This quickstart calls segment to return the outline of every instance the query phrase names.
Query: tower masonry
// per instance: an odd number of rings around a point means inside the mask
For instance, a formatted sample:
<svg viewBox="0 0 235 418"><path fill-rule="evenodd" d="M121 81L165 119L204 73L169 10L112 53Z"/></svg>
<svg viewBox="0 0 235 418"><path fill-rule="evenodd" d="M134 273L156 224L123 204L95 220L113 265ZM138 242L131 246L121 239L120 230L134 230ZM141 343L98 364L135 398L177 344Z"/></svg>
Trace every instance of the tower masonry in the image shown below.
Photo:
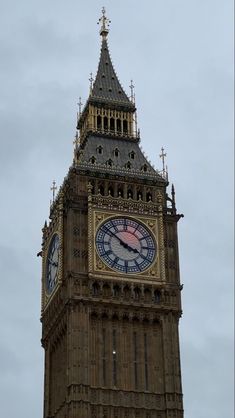
<svg viewBox="0 0 235 418"><path fill-rule="evenodd" d="M169 182L162 148L163 171L156 170L146 158L140 147L140 135L137 128L136 109L132 82L130 98L125 92L117 76L111 60L107 39L109 22L104 10L100 22L101 50L96 79L90 78L90 94L83 108L80 99L73 162L58 193L53 182L53 201L51 205L49 221L43 226L42 256L42 344L45 351L44 400L44 418L183 418L179 336L179 319L181 315L181 294L182 286L180 282L177 224L182 215L177 213L174 187L168 192Z"/></svg>

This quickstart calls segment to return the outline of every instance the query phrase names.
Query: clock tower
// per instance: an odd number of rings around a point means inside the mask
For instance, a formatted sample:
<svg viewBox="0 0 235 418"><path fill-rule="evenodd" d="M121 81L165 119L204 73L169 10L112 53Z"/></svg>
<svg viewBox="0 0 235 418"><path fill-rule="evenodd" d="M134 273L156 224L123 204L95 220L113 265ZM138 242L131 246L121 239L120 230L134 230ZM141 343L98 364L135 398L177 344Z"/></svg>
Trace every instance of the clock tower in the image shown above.
<svg viewBox="0 0 235 418"><path fill-rule="evenodd" d="M45 223L43 230L42 257L42 344L45 351L44 400L44 418L183 418L182 394L178 327L181 314L181 306L177 224L182 215L177 214L173 186L169 197L167 190L168 184L166 169L160 172L153 168L140 149L140 137L136 125L136 110L133 91L129 99L117 78L110 56L107 40L109 22L103 9L100 33L102 39L99 65L95 80L91 77L90 93L84 108L79 110L73 163L51 206L49 224Z"/></svg>

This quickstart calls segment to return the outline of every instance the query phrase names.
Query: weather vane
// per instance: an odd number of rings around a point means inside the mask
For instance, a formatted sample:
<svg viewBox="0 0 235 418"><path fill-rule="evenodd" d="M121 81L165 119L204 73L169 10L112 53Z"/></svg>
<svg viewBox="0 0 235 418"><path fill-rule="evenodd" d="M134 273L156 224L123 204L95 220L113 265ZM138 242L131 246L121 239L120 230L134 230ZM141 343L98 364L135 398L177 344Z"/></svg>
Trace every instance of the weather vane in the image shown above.
<svg viewBox="0 0 235 418"><path fill-rule="evenodd" d="M55 199L55 192L57 189L56 183L55 180L53 180L52 185L53 186L49 189L51 190L53 194L53 198L52 202L54 203Z"/></svg>
<svg viewBox="0 0 235 418"><path fill-rule="evenodd" d="M102 16L97 23L99 25L101 25L100 30L100 34L104 39L108 35L109 29L108 30L109 24L112 22L106 16L106 11L104 7L102 9Z"/></svg>

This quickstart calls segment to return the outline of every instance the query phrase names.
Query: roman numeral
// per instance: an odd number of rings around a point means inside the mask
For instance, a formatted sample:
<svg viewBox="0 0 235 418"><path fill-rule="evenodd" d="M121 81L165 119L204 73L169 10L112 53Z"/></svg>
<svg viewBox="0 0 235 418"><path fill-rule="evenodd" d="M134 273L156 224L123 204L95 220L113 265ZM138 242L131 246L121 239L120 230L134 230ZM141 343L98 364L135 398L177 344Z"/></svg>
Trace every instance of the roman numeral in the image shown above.
<svg viewBox="0 0 235 418"><path fill-rule="evenodd" d="M111 223L112 225L115 230L115 232L119 232L119 231L116 225L111 221Z"/></svg>
<svg viewBox="0 0 235 418"><path fill-rule="evenodd" d="M103 226L101 229L102 232L109 235L109 236L113 236L113 234L108 228Z"/></svg>
<svg viewBox="0 0 235 418"><path fill-rule="evenodd" d="M146 240L148 237L148 235L142 237L141 236L140 241L144 239Z"/></svg>

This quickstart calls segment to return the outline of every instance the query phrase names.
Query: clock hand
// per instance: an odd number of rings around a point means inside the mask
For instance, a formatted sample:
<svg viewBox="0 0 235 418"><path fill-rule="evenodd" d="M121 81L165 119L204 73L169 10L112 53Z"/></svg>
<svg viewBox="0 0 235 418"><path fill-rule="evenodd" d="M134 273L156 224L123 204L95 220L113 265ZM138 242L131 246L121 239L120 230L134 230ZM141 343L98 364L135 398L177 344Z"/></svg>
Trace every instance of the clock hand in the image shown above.
<svg viewBox="0 0 235 418"><path fill-rule="evenodd" d="M110 234L116 238L120 243L120 244L125 247L129 244L127 244L120 238L114 233L109 229L105 228L105 231L109 234Z"/></svg>
<svg viewBox="0 0 235 418"><path fill-rule="evenodd" d="M134 253L138 253L140 252L136 249L131 247L130 245L126 243L119 237L109 229L105 228L106 232L110 234L116 238L124 248L128 249L129 251L133 251Z"/></svg>
<svg viewBox="0 0 235 418"><path fill-rule="evenodd" d="M116 237L120 242L120 243L122 246L130 251L133 251L135 253L139 253L139 251L135 248L132 247L128 244L123 241L117 236Z"/></svg>
<svg viewBox="0 0 235 418"><path fill-rule="evenodd" d="M139 251L135 248L131 247L130 245L126 244L126 247L129 251L133 251L135 253L139 253Z"/></svg>

